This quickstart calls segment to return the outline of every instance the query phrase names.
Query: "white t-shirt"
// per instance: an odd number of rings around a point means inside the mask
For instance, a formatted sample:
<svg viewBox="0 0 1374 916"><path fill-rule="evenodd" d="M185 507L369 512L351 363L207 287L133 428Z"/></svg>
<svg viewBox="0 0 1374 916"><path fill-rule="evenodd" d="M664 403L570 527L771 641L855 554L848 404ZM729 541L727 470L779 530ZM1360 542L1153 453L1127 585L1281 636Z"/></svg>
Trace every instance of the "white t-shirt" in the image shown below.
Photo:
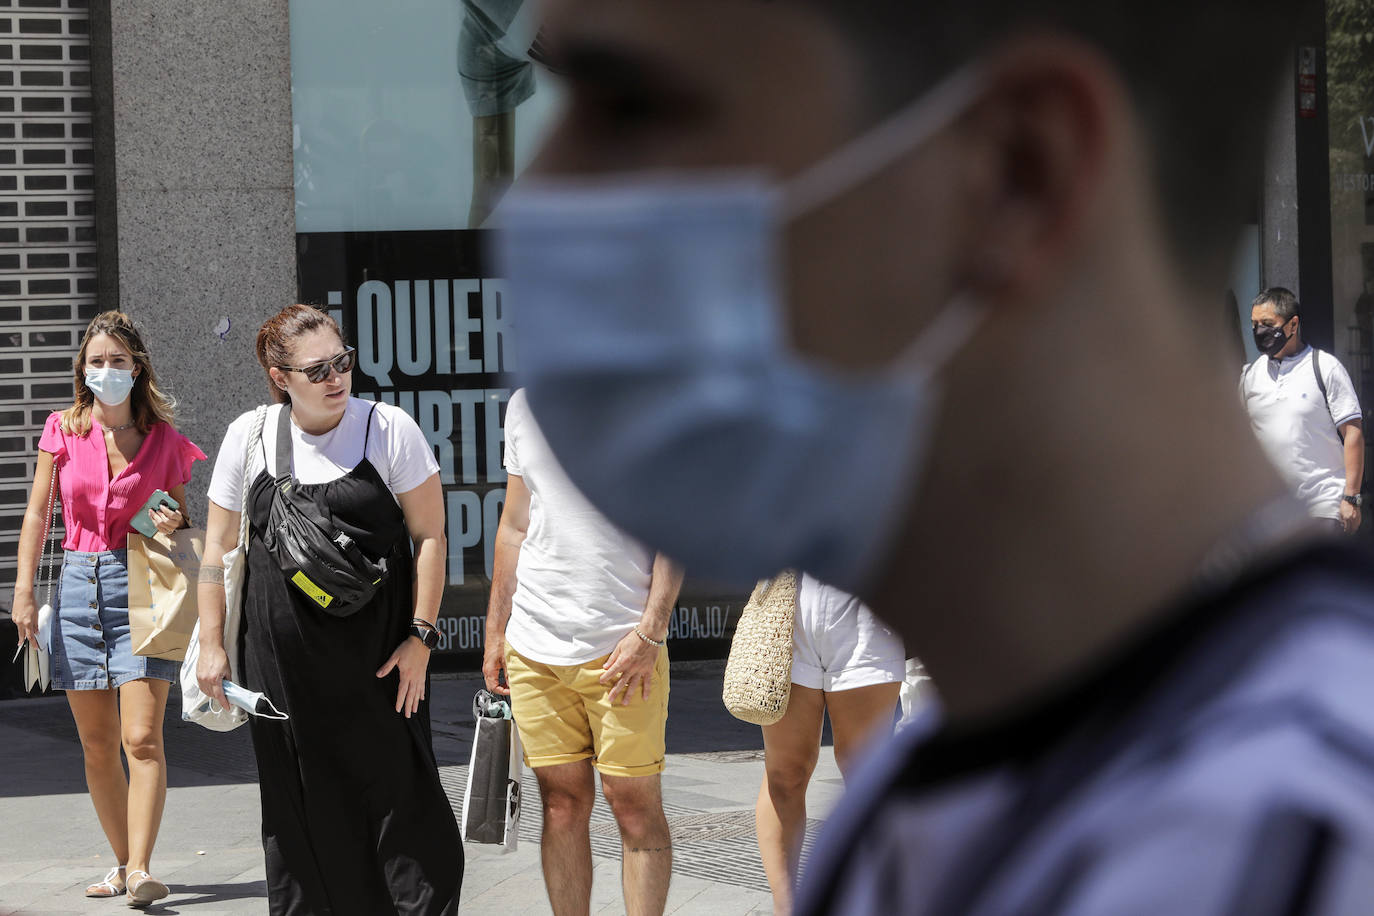
<svg viewBox="0 0 1374 916"><path fill-rule="evenodd" d="M640 620L647 603L655 553L619 530L587 501L566 476L531 415L523 390L518 390L509 400L505 425L505 467L509 474L521 477L530 494L529 526L518 557L516 589L506 632L507 644L521 655L547 665L579 665L608 654Z"/></svg>
<svg viewBox="0 0 1374 916"><path fill-rule="evenodd" d="M1317 384L1312 364L1315 349L1309 346L1293 356L1278 361L1262 355L1242 372L1239 390L1256 435L1268 455L1315 517L1339 519L1340 503L1345 487L1344 449L1336 427L1361 418L1361 410L1353 384L1344 367L1333 355L1321 350L1319 366L1326 389L1325 402Z"/></svg>
<svg viewBox="0 0 1374 916"><path fill-rule="evenodd" d="M373 406L372 402L350 397L343 420L336 427L323 435L308 435L292 422L293 468L296 479L303 484L325 483L343 477L362 460L365 435L367 443L366 454L393 496L411 491L439 471L437 460L417 423L402 409L379 402L372 418L371 433L367 434L368 415ZM231 422L217 456L207 495L215 504L232 511L242 511L241 498L244 469L245 439L250 430L254 411L248 411ZM249 478L263 471L265 454L268 473L276 474L275 448L280 406L272 405L267 408L262 435L263 448L254 448L249 458Z"/></svg>

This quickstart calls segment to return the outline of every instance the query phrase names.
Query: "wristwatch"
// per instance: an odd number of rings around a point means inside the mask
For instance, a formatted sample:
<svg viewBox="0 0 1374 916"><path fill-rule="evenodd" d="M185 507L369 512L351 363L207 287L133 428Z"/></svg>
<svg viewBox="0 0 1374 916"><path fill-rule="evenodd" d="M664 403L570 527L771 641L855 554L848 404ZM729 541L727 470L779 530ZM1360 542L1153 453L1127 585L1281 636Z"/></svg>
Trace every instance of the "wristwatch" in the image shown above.
<svg viewBox="0 0 1374 916"><path fill-rule="evenodd" d="M414 636L421 641L424 646L431 650L435 649L439 643L440 635L436 628L414 624L410 628L410 635Z"/></svg>
<svg viewBox="0 0 1374 916"><path fill-rule="evenodd" d="M1352 494L1343 494L1343 500L1350 503L1358 508L1362 506L1362 493Z"/></svg>

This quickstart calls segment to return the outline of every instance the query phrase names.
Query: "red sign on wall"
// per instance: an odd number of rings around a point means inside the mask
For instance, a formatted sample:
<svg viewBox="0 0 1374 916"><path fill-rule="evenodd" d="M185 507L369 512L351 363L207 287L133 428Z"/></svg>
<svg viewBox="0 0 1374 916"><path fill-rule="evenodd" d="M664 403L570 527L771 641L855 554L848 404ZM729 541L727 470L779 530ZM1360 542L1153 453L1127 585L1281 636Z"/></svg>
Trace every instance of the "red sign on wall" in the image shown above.
<svg viewBox="0 0 1374 916"><path fill-rule="evenodd" d="M1317 52L1315 47L1306 46L1299 49L1297 88L1297 100L1298 116L1305 118L1316 118L1318 102Z"/></svg>

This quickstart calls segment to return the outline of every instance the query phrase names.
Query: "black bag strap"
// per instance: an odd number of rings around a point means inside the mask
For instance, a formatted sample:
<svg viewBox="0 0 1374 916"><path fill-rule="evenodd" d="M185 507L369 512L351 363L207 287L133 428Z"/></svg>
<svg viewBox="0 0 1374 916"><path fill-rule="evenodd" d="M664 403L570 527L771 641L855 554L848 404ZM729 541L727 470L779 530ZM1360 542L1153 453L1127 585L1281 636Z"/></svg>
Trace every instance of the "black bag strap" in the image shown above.
<svg viewBox="0 0 1374 916"><path fill-rule="evenodd" d="M1322 396L1328 407L1328 412L1330 412L1327 390L1320 370L1319 357L1320 351L1313 346L1312 363L1316 384Z"/></svg>
<svg viewBox="0 0 1374 916"><path fill-rule="evenodd" d="M363 450L363 459L367 458L367 450L370 438L370 433L373 417L378 405L374 402L369 412L366 426Z"/></svg>
<svg viewBox="0 0 1374 916"><path fill-rule="evenodd" d="M291 406L288 401L280 406L277 425L275 454L276 462L275 484L278 491L282 492L284 485L293 483L294 478L292 465L293 449L290 431L290 416Z"/></svg>

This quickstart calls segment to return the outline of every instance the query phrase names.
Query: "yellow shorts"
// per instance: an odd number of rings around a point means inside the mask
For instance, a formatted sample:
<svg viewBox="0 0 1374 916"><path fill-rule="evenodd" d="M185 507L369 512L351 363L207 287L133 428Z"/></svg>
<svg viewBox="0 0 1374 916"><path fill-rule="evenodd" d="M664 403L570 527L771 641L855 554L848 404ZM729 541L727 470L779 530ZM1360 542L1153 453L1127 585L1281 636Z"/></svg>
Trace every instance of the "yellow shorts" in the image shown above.
<svg viewBox="0 0 1374 916"><path fill-rule="evenodd" d="M524 750L526 763L534 769L593 758L595 767L604 775L633 777L657 774L664 770L665 734L669 688L668 654L666 647L659 650L648 700L636 688L627 707L609 702L610 686L598 683L607 655L581 665L548 665L527 659L508 648L505 662L513 715Z"/></svg>

